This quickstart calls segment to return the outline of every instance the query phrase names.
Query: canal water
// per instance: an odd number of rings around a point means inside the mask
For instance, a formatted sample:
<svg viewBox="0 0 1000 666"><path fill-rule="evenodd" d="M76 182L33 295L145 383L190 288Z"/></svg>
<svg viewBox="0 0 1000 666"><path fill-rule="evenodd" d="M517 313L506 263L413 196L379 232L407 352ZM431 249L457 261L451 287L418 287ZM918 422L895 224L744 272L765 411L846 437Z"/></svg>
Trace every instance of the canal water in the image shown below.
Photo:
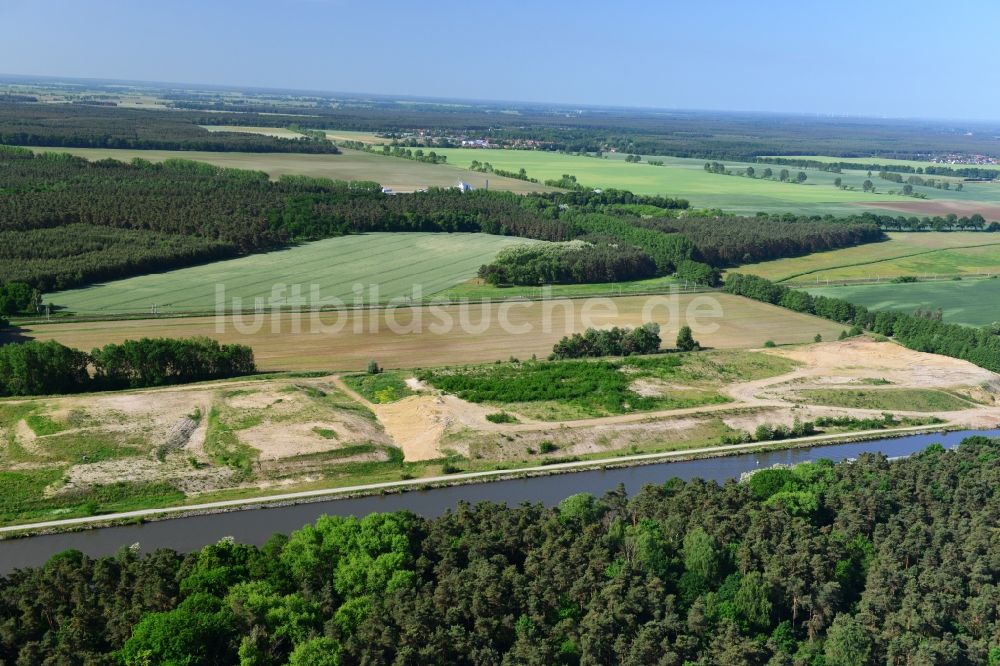
<svg viewBox="0 0 1000 666"><path fill-rule="evenodd" d="M275 532L287 533L315 520L323 514L361 516L374 512L408 510L426 517L435 517L463 502L474 503L481 501L502 502L512 506L525 502L553 505L573 493L588 492L598 496L622 483L630 495L646 484L661 484L673 477L689 480L697 477L721 482L738 477L745 472L778 464L790 465L822 458L838 461L854 457L866 452L880 452L891 458L911 455L936 442L950 448L969 436L980 435L1000 438L1000 430L924 434L861 442L827 445L686 461L668 462L605 470L584 471L381 495L328 500L296 505L245 510L155 521L144 524L102 528L0 541L0 575L22 567L41 565L56 553L69 549L76 549L94 557L113 554L122 547L138 543L143 553L166 547L182 552L194 550L228 536L240 542L261 545Z"/></svg>

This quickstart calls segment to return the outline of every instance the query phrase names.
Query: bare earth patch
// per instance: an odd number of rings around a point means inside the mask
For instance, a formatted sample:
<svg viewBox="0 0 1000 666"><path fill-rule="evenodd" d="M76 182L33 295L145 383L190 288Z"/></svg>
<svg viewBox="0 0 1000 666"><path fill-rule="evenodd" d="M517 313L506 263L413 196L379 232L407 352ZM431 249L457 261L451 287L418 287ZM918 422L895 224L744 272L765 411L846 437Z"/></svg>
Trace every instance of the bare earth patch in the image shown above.
<svg viewBox="0 0 1000 666"><path fill-rule="evenodd" d="M802 362L801 376L813 378L821 381L823 377L840 376L849 381L861 379L886 379L896 386L911 388L947 388L961 386L976 386L998 380L998 376L994 373L964 361L948 357L914 351L893 343L878 343L864 336L834 343L808 345L786 350L771 350L771 352Z"/></svg>
<svg viewBox="0 0 1000 666"><path fill-rule="evenodd" d="M431 387L424 382L415 377L410 377L405 379L406 386L411 390L415 392L426 392L431 390Z"/></svg>
<svg viewBox="0 0 1000 666"><path fill-rule="evenodd" d="M982 215L987 221L1000 221L1000 205L993 205L976 202L968 202L936 200L932 201L894 202L866 202L860 205L910 213L925 216L946 216L953 213L959 216L970 216L977 213Z"/></svg>
<svg viewBox="0 0 1000 666"><path fill-rule="evenodd" d="M163 463L151 458L134 458L75 465L66 471L67 482L54 490L54 494L69 492L83 489L99 484L107 484L119 481L146 482L167 481L178 487L186 495L230 486L234 473L232 469L224 467L206 467L195 468L182 458L176 457Z"/></svg>
<svg viewBox="0 0 1000 666"><path fill-rule="evenodd" d="M670 391L679 391L692 390L693 387L669 383L657 378L646 378L633 381L629 386L629 390L643 397L656 398L665 397Z"/></svg>
<svg viewBox="0 0 1000 666"><path fill-rule="evenodd" d="M445 407L445 402L442 397L429 395L408 396L396 402L372 406L376 413L386 432L403 451L405 460L410 461L428 460L441 457L441 453L438 448L438 443L447 426L453 422L454 418Z"/></svg>
<svg viewBox="0 0 1000 666"><path fill-rule="evenodd" d="M367 443L390 444L384 433L373 423L359 417L346 417L338 421L310 421L299 423L267 422L238 432L238 436L241 441L260 451L260 461L279 460L307 454L326 452L357 444ZM318 433L317 429L332 431L336 436L326 438Z"/></svg>

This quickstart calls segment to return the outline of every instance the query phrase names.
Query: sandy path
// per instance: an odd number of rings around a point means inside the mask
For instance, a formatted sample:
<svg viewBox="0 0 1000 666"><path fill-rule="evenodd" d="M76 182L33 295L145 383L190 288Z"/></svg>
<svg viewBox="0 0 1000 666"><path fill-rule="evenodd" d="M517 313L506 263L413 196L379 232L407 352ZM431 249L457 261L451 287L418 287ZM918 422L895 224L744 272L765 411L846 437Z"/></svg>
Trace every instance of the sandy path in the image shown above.
<svg viewBox="0 0 1000 666"><path fill-rule="evenodd" d="M410 461L430 460L443 456L438 446L441 436L453 419L445 408L445 401L438 395L413 395L395 402L384 404L374 403L349 387L339 376L331 377L332 383L341 391L373 412L382 424L386 432L395 444L403 451L405 460Z"/></svg>
<svg viewBox="0 0 1000 666"><path fill-rule="evenodd" d="M814 386L825 388L880 388L874 385L858 384L858 380L888 378L893 384L881 388L920 388L939 389L1000 383L1000 376L966 362L947 357L913 351L890 342L879 343L863 337L842 341L763 351L798 361L804 365L788 373L759 380L736 383L720 387L722 393L732 398L732 402L687 408L644 412L553 422L522 419L518 424L497 424L486 420L485 415L497 409L467 402L452 395L418 395L385 405L374 404L352 390L337 377L332 380L344 392L371 409L409 460L425 460L442 456L437 444L448 426L454 424L485 432L520 433L540 432L556 428L579 429L651 422L682 416L698 416L749 408L806 409L810 418L821 416L847 416L866 418L882 415L886 410L800 404L784 393ZM933 413L892 409L897 416L923 418L933 416L942 420L942 425L960 425L970 427L995 427L1000 425L1000 407L970 403L968 409Z"/></svg>

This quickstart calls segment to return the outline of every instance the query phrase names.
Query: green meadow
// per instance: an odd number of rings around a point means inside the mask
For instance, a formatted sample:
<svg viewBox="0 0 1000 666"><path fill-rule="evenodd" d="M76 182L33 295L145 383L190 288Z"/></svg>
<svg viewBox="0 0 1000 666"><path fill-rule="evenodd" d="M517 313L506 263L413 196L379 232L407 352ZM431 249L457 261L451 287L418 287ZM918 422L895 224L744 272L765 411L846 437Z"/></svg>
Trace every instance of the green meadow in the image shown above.
<svg viewBox="0 0 1000 666"><path fill-rule="evenodd" d="M45 301L77 313L143 313L155 304L159 312L208 311L215 309L216 285L224 285L228 308L233 306L233 296L242 299L242 308L252 309L258 297L269 303L274 285L289 285L289 290L277 295L286 299L291 297L291 285L301 285L302 297L309 297L310 285L318 285L322 299L335 297L347 303L355 301L354 285L363 285L365 302L370 300L370 285L377 285L379 301L413 295L413 285L419 285L426 296L465 281L475 275L480 265L490 262L499 250L513 244L537 242L519 238L481 234L455 233L372 233L327 239L282 250L155 274L141 276L45 295Z"/></svg>
<svg viewBox="0 0 1000 666"><path fill-rule="evenodd" d="M874 310L893 310L911 313L918 308L934 310L941 309L944 321L977 326L984 326L1000 320L1000 279L969 279L957 281L923 282L900 284L885 283L869 285L809 288L809 293L846 299Z"/></svg>
<svg viewBox="0 0 1000 666"><path fill-rule="evenodd" d="M624 155L610 154L602 158L541 151L526 151L495 149L435 149L437 153L447 155L449 164L466 168L474 160L489 162L496 168L515 172L524 167L528 176L542 181L559 178L564 174L574 175L580 184L588 187L626 189L641 194L662 195L686 198L697 208L721 208L728 211L806 212L813 213L858 211L851 204L857 202L887 202L904 199L886 194L871 194L860 192L860 186L864 179L859 175L845 178L845 184L856 184L858 191L841 190L832 185L836 175L817 170L805 170L808 176L806 183L799 184L708 173L704 169L705 160L663 157L647 157L640 163L626 163ZM759 172L766 167L759 164L723 162L737 173L751 165ZM646 159L663 160L663 167L647 164ZM782 167L771 167L776 175ZM799 169L790 169L793 175Z"/></svg>
<svg viewBox="0 0 1000 666"><path fill-rule="evenodd" d="M791 257L735 267L735 272L757 275L773 281L807 285L826 281L886 279L901 276L952 276L975 273L1000 274L1000 236L992 233L972 232L935 233L931 232L891 232L885 241L812 254L800 257Z"/></svg>

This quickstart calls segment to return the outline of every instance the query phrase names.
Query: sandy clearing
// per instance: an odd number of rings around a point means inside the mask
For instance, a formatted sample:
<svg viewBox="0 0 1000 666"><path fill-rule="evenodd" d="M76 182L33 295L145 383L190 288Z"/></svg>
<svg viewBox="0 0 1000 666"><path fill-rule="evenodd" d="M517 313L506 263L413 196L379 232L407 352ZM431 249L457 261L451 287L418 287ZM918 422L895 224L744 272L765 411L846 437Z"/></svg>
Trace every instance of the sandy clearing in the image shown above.
<svg viewBox="0 0 1000 666"><path fill-rule="evenodd" d="M150 392L106 393L87 396L71 396L59 399L57 411L85 409L91 424L100 424L101 429L107 429L117 424L125 432L150 437L156 445L164 443L170 431L180 420L211 401L211 392L197 389L185 392L172 392L166 391Z"/></svg>
<svg viewBox="0 0 1000 666"><path fill-rule="evenodd" d="M406 386L411 390L417 392L425 392L431 390L431 387L424 382L415 377L409 377L405 379Z"/></svg>
<svg viewBox="0 0 1000 666"><path fill-rule="evenodd" d="M870 386L872 380L889 380L892 387L954 389L961 387L988 387L976 390L992 396L991 386L1000 385L1000 376L963 361L910 350L890 342L880 344L864 336L843 341L764 351L798 361L801 365L791 372L777 377L719 387L735 402L690 408L544 423L520 417L516 424L494 424L484 418L497 408L472 403L422 387L423 393L386 405L372 404L349 389L347 393L373 410L386 429L387 434L403 449L407 460L425 460L441 456L441 439L446 432L465 431L483 436L510 435L533 441L555 436L574 452L605 450L610 442L631 442L635 432L656 438L657 433L681 431L699 426L718 412L729 427L751 430L761 423L790 424L796 419L811 420L821 416L846 416L865 417L882 412L875 410L799 405L789 400L787 392L812 383L823 386ZM974 425L1000 423L1000 410L972 406L966 411L937 414L941 419ZM684 387L642 380L636 388L657 392ZM922 413L896 412L900 415L928 416ZM757 411L748 415L739 411L748 407ZM449 436L451 445L457 440Z"/></svg>
<svg viewBox="0 0 1000 666"><path fill-rule="evenodd" d="M851 381L862 379L886 379L898 387L917 388L947 388L959 386L975 386L1000 380L999 375L964 361L944 356L914 351L890 342L877 342L863 336L842 341L801 346L793 349L765 351L798 361L804 365L796 374L802 377L820 379L824 377L839 376Z"/></svg>
<svg viewBox="0 0 1000 666"><path fill-rule="evenodd" d="M439 396L418 395L408 397L392 403L372 406L375 412L390 438L404 451L404 459L408 461L428 460L441 457L438 444L447 426L451 424L452 420L444 406L444 402Z"/></svg>
<svg viewBox="0 0 1000 666"><path fill-rule="evenodd" d="M444 394L435 405L431 437L440 437L442 422L454 425L456 429L485 436L496 434L537 439L558 432L590 440L594 429L601 428L620 431L639 430L652 434L681 417L709 417L719 412L725 423L733 428L751 430L762 423L790 425L797 418L804 421L823 416L849 416L863 418L881 414L883 410L804 405L792 401L793 392L813 384L824 387L857 387L876 388L867 381L887 379L892 384L884 388L928 388L978 392L977 398L995 397L1000 386L1000 376L961 360L913 351L891 342L878 343L864 336L843 341L804 345L793 348L760 350L799 361L802 365L791 372L771 378L722 386L719 390L733 398L734 402L679 409L570 420L554 423L527 420L513 424L497 424L485 421L485 413L496 410L463 401L454 396ZM969 409L953 412L928 413L893 410L896 415L919 417L936 416L945 422L975 427L991 427L1000 422L1000 409L989 405L970 404ZM396 407L401 413L393 418L410 418L410 429L403 436L414 437L422 417L417 409L403 415L405 408ZM637 388L653 390L659 387L643 384ZM746 408L756 410L751 413L737 413ZM448 436L452 444L461 438Z"/></svg>
<svg viewBox="0 0 1000 666"><path fill-rule="evenodd" d="M106 484L118 481L127 480L134 482L170 482L186 494L191 494L230 486L235 472L231 468L225 467L204 466L196 469L184 459L172 458L162 463L154 459L140 457L74 465L65 472L66 482L51 492L58 494L83 489L98 484Z"/></svg>
<svg viewBox="0 0 1000 666"><path fill-rule="evenodd" d="M230 406L238 409L257 410L268 408L280 402L293 401L295 398L287 394L281 394L275 391L267 390L239 389L231 395L224 395L224 402Z"/></svg>
<svg viewBox="0 0 1000 666"><path fill-rule="evenodd" d="M260 461L272 461L285 459L301 455L326 452L353 445L371 442L377 444L390 444L384 433L374 424L359 417L352 418L348 417L336 421L331 419L306 421L301 423L287 422L267 422L238 432L237 436L242 442L251 446L260 452L259 457ZM316 433L317 428L335 432L335 437L328 438Z"/></svg>
<svg viewBox="0 0 1000 666"><path fill-rule="evenodd" d="M684 391L693 390L693 387L670 383L658 378L646 378L633 381L629 386L629 390L643 397L659 398L665 396L671 391Z"/></svg>
<svg viewBox="0 0 1000 666"><path fill-rule="evenodd" d="M496 409L468 402L452 395L444 395L412 377L407 383L412 389L415 385L422 392L391 403L373 403L346 385L340 378L336 376L333 383L350 397L372 410L394 444L403 451L405 460L410 461L430 460L442 457L440 445L443 434L451 427L465 427L480 430L489 430L496 425L486 419L487 414L494 413Z"/></svg>

